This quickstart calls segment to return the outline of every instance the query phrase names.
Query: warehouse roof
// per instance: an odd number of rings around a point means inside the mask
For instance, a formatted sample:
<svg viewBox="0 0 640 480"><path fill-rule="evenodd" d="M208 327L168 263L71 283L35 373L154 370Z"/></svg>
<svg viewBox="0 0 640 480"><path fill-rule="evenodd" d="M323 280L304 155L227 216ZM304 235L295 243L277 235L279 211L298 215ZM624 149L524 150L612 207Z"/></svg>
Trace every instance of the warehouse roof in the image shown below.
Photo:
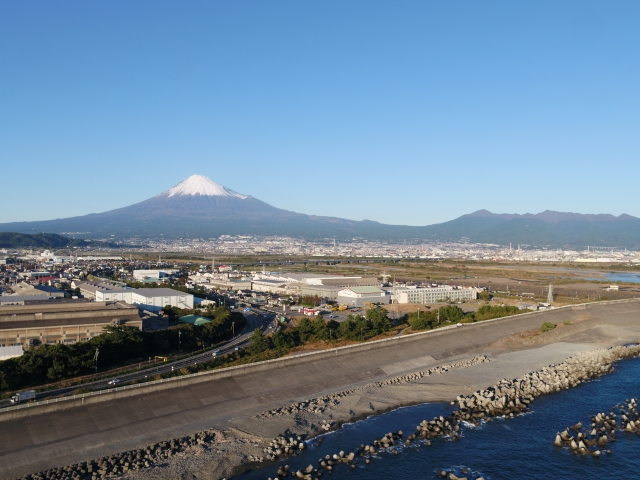
<svg viewBox="0 0 640 480"><path fill-rule="evenodd" d="M352 287L348 287L342 290L350 290L358 294L377 294L384 293L384 291L377 287L369 286L356 286Z"/></svg>

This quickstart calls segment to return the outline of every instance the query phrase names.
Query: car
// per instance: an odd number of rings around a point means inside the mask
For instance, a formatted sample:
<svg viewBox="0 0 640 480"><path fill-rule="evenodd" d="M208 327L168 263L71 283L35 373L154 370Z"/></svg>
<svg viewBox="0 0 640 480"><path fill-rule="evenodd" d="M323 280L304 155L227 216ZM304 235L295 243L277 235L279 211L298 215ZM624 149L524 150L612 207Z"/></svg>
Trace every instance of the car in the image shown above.
<svg viewBox="0 0 640 480"><path fill-rule="evenodd" d="M235 351L238 351L239 349L240 348L236 346L235 349Z"/></svg>
<svg viewBox="0 0 640 480"><path fill-rule="evenodd" d="M109 385L114 385L120 382L120 380L118 379L113 379L108 382Z"/></svg>

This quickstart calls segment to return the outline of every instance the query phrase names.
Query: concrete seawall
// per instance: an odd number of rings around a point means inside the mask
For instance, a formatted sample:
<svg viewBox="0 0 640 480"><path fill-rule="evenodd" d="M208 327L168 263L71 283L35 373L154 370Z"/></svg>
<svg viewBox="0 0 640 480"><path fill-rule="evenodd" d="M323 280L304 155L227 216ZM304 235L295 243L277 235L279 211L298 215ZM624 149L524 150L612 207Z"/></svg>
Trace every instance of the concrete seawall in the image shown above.
<svg viewBox="0 0 640 480"><path fill-rule="evenodd" d="M545 321L556 323L593 317L614 326L637 325L640 318L640 300L626 300L569 307L438 330L346 347L198 374L117 391L22 409L11 410L0 413L0 470L13 476L111 453L165 439L170 435L182 434L201 428L224 426L229 418L258 414L265 410L323 393L345 389L430 365L437 365L457 356L479 354L484 348L505 336L537 328Z"/></svg>

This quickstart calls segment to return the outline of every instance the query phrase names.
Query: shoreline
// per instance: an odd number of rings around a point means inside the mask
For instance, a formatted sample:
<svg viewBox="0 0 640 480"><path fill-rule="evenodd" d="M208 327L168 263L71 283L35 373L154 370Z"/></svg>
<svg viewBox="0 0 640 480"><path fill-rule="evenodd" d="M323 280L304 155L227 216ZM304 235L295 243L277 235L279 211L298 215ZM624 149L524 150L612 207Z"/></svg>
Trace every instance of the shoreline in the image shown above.
<svg viewBox="0 0 640 480"><path fill-rule="evenodd" d="M518 333L504 335L486 346L467 347L464 352L439 361L428 354L431 348L414 351L410 357L400 349L385 367L386 376L377 381L354 378L352 382L344 383L348 390L337 390L328 385L305 398L296 390L293 396L304 400L270 409L283 413L262 418L266 410L260 409L260 402L231 415L209 419L202 417L195 429L180 431L197 433L172 439L177 446L170 455L166 455L166 441L153 444L151 449L117 450L121 453L100 457L102 463L119 462L123 457L140 454L143 461L130 461L130 468L104 471L105 477L147 480L160 480L180 478L219 480L271 465L279 460L267 458L269 444L282 437L312 441L347 424L378 416L400 408L429 403L447 403L462 395L470 395L506 378L512 379L554 364L558 364L579 353L604 347L621 346L640 339L640 325L636 319L637 307L629 308L622 301L615 309L594 310L595 316L582 309L557 309L555 317L559 323L570 318L570 323L531 339ZM449 368L442 372L425 375L426 370L435 370L454 364L466 365L462 368ZM489 361L473 364L464 363L485 354ZM167 427L162 438L168 439L178 429ZM264 406L275 407L278 397L271 397ZM460 339L461 329L446 337ZM366 362L354 365L364 369L371 368ZM324 398L322 407L312 401ZM81 463L69 465L82 470ZM322 427L330 422L329 430ZM206 431L205 438L197 437ZM42 473L60 469L48 469Z"/></svg>
<svg viewBox="0 0 640 480"><path fill-rule="evenodd" d="M481 382L486 388L485 378L495 378L497 373L512 372L530 366L532 357L544 357L545 361L538 361L539 369L547 367L549 358L555 359L557 363L568 359L567 350L574 355L586 351L593 350L594 345L557 343L542 347L498 354L486 361L461 368L450 368L442 373L429 375L402 383L392 382L396 379L411 376L417 373L393 377L384 382L374 382L353 389L327 412L323 412L323 420L330 420L332 425L328 431L319 428L321 421L312 422L308 412L287 415L283 418L270 418L278 432L274 437L249 432L253 426L260 423L260 419L253 417L253 423L247 419L238 419L237 423L244 423L243 428L231 424L229 429L213 429L192 434L184 447L167 457L160 458L139 469L109 473L105 471L105 477L141 480L160 480L180 478L187 472L191 478L216 480L230 479L252 470L267 468L288 456L267 459L264 451L273 440L299 436L305 442L314 441L324 435L339 430L342 426L403 408L430 403L450 403L463 393L471 394ZM49 478L51 471L39 472L42 478ZM152 452L164 443L171 444L171 439L153 446ZM129 451L111 457L127 458ZM469 382L470 378L476 378L476 384ZM176 444L185 438L173 439ZM25 477L36 479L34 474ZM148 447L139 450L148 452ZM369 408L362 408L368 402ZM472 359L458 361L463 363ZM502 374L497 381L506 376Z"/></svg>

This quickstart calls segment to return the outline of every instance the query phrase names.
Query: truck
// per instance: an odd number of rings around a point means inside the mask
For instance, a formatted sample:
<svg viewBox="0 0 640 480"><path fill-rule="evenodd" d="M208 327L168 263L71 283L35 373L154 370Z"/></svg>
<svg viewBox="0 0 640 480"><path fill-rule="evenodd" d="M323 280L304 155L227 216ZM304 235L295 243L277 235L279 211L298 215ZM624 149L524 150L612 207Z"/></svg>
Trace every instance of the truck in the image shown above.
<svg viewBox="0 0 640 480"><path fill-rule="evenodd" d="M29 391L19 392L10 398L11 403L16 404L29 401L34 401L36 398L36 393L33 389Z"/></svg>

